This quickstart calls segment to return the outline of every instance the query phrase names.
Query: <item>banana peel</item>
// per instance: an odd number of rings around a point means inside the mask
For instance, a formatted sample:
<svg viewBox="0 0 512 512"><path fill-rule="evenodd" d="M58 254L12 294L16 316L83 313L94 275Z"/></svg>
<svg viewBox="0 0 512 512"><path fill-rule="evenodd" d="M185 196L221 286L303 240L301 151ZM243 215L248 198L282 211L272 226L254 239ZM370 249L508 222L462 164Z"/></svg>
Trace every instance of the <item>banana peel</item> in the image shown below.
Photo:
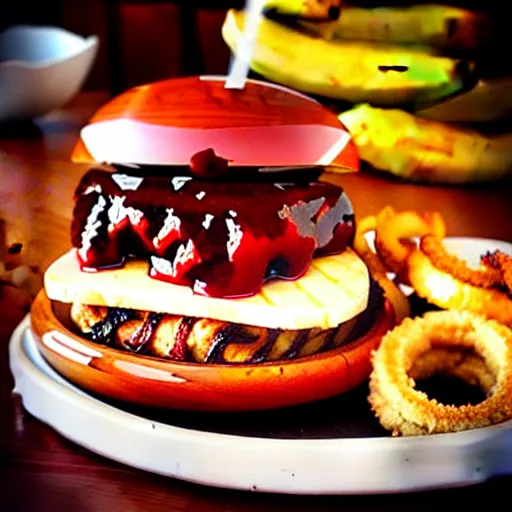
<svg viewBox="0 0 512 512"><path fill-rule="evenodd" d="M399 7L387 7L367 8L344 6L342 14L338 19L328 23L321 23L299 22L317 35L328 38L354 40L377 41L405 44L423 44L446 50L473 50L489 44L492 40L493 29L491 19L484 14L450 6L435 4L420 5Z"/></svg>
<svg viewBox="0 0 512 512"><path fill-rule="evenodd" d="M339 118L349 131L358 150L361 159L371 165L374 169L390 173L403 179L415 182L455 184L495 181L512 175L512 134L490 137L465 127L423 119L398 109L385 109L375 108L367 104L363 104L340 114Z"/></svg>
<svg viewBox="0 0 512 512"><path fill-rule="evenodd" d="M270 80L303 92L337 100L343 100L353 104L367 102L379 106L423 105L435 102L474 85L474 69L468 62L437 55L436 49L422 47L404 47L397 45L356 41L328 41L320 37L315 37L263 17L259 24L250 65L252 70ZM244 27L244 11L228 10L222 29L222 37L235 55Z"/></svg>

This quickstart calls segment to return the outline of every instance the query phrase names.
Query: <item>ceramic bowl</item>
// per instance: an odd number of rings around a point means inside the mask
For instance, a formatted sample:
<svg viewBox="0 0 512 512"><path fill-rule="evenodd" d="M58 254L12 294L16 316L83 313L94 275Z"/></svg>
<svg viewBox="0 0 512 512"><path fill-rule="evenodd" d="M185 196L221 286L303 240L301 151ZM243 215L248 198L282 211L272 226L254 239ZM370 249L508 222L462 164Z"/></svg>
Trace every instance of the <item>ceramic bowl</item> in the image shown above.
<svg viewBox="0 0 512 512"><path fill-rule="evenodd" d="M0 35L0 122L5 121L31 119L41 116L64 105L79 91L91 68L97 52L99 41L96 36L84 38L57 27L18 25L3 31Z"/></svg>
<svg viewBox="0 0 512 512"><path fill-rule="evenodd" d="M73 332L69 316L69 305L50 301L43 290L33 302L31 313L31 328L42 355L60 374L82 389L100 396L144 406L204 411L243 411L269 409L302 404L327 398L350 390L367 379L371 371L370 354L378 345L383 335L394 326L395 318L392 307L387 302L375 322L361 338L342 347L316 355L289 361L254 364L202 364L175 362L126 352L91 342Z"/></svg>

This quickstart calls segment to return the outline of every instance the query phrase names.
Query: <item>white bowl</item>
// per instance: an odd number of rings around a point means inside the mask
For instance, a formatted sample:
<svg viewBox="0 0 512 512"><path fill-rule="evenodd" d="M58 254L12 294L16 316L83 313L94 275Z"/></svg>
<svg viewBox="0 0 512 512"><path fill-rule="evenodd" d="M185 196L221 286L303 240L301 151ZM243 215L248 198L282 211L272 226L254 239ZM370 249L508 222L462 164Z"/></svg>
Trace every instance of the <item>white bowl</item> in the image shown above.
<svg viewBox="0 0 512 512"><path fill-rule="evenodd" d="M95 35L85 38L56 27L49 27L20 25L9 28L0 34L0 121L30 119L43 115L64 105L78 92L89 72L96 56L99 40Z"/></svg>

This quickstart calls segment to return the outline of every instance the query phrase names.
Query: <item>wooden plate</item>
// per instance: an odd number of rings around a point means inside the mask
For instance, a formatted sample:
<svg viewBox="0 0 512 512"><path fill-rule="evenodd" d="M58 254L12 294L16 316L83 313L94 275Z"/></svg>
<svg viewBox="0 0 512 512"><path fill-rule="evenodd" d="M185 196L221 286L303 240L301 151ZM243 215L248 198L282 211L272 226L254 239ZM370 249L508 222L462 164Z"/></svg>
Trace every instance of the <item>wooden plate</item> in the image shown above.
<svg viewBox="0 0 512 512"><path fill-rule="evenodd" d="M129 353L88 341L73 332L69 319L69 306L50 301L43 290L34 301L31 311L31 325L38 347L43 355L58 372L79 387L98 395L143 406L208 411L245 411L277 408L316 401L343 393L359 385L368 377L371 370L370 354L378 345L382 337L395 323L394 313L390 304L386 302L375 323L360 339L334 350L292 361L242 365L181 363Z"/></svg>

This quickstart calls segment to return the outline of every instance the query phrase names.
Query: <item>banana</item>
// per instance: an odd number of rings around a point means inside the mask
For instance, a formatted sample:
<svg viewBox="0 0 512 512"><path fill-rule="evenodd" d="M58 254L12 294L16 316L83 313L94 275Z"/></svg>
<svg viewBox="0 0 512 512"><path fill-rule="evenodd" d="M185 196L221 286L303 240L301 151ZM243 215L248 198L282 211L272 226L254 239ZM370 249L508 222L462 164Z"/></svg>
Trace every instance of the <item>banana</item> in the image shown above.
<svg viewBox="0 0 512 512"><path fill-rule="evenodd" d="M476 49L490 42L492 37L492 25L489 17L482 14L455 7L433 4L404 7L381 7L368 9L356 7L344 7L341 16L335 21L327 23L320 23L300 22L315 34L328 38L335 38L353 40L380 41L392 43L411 44L424 44L443 49Z"/></svg>
<svg viewBox="0 0 512 512"><path fill-rule="evenodd" d="M449 183L457 184L497 180L506 176L512 174L512 134L489 137L471 130L453 125L421 119L398 109L384 109L374 108L367 104L363 104L341 114L339 118L351 134L362 159L378 170L382 170L411 181Z"/></svg>
<svg viewBox="0 0 512 512"><path fill-rule="evenodd" d="M264 0L263 8L267 11L274 11L279 14L312 20L333 20L339 17L341 10L342 0Z"/></svg>
<svg viewBox="0 0 512 512"><path fill-rule="evenodd" d="M379 106L394 106L406 104L419 105L436 101L463 89L467 85L466 80L473 82L471 65L464 61L438 56L433 49L413 47L405 48L395 45L350 41L327 41L322 38L311 36L262 17L259 24L250 65L253 70L268 79L301 91L352 103L368 102ZM244 15L242 11L229 10L222 28L223 39L236 55L238 41L244 27Z"/></svg>

